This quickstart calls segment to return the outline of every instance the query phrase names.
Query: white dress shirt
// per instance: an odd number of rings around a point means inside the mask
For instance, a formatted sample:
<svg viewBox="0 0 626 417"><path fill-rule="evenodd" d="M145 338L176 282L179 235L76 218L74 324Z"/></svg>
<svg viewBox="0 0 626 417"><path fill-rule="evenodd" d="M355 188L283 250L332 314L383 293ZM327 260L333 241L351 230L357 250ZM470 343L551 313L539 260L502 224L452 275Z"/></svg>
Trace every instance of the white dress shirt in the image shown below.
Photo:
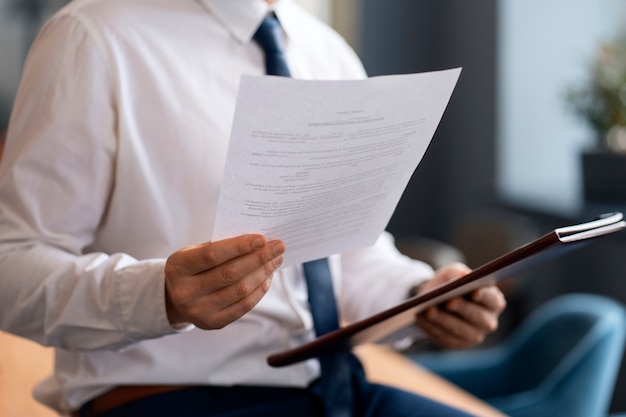
<svg viewBox="0 0 626 417"><path fill-rule="evenodd" d="M268 293L248 315L221 330L205 331L190 327L178 331L169 325L164 306L164 267L167 256L180 248L210 240L240 75L264 73L263 54L251 37L270 6L260 0L74 0L47 22L36 40L28 57L10 122L0 176L0 328L56 348L56 372L36 388L35 396L63 414L117 384L247 384L305 386L319 374L316 360L276 370L265 363L267 355L299 344L314 337L301 267L279 269ZM398 254L386 233L374 247L331 258L335 287L343 320L357 320L401 301L409 287L433 275L430 268ZM287 57L293 77L307 79L352 79L366 76L358 58L337 34L287 0L272 5L285 31Z"/></svg>

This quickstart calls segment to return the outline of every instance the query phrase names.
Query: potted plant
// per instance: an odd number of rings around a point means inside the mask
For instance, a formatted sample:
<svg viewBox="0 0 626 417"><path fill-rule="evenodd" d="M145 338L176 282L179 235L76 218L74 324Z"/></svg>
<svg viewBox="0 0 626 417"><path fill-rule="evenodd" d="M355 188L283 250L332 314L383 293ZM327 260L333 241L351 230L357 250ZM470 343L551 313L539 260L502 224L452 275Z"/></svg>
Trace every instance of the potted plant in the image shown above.
<svg viewBox="0 0 626 417"><path fill-rule="evenodd" d="M626 37L619 37L612 41L599 46L598 52L590 67L590 76L587 82L569 90L567 94L567 100L574 113L580 116L587 122L594 132L596 140L594 147L583 151L581 158L583 173L583 186L585 198L589 200L620 202L626 201L626 136Z"/></svg>

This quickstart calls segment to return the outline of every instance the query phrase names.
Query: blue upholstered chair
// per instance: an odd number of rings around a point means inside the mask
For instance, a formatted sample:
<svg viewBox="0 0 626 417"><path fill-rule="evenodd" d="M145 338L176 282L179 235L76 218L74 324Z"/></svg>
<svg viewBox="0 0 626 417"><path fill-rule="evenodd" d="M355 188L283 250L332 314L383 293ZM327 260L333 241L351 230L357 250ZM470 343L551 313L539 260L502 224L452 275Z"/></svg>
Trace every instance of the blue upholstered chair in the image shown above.
<svg viewBox="0 0 626 417"><path fill-rule="evenodd" d="M547 302L527 318L506 340L497 346L474 350L411 354L413 359L513 417L541 417L545 416L590 417L605 416L608 411L623 352L626 326L625 308L619 303L603 296L587 294L568 294L559 296Z"/></svg>

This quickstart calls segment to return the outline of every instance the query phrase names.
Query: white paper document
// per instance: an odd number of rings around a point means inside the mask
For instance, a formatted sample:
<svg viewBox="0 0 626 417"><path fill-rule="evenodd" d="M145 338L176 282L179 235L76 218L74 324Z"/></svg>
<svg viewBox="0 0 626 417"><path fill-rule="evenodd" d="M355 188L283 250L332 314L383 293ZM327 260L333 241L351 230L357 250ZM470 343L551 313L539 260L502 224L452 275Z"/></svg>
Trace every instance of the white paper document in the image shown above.
<svg viewBox="0 0 626 417"><path fill-rule="evenodd" d="M244 76L241 80L213 236L213 241L248 233L262 233L269 239L282 239L287 246L283 265L287 266L372 245L385 229L408 182L428 147L452 94L461 70L453 69L428 73L374 77L364 80L336 81L313 81L267 76L262 77Z"/></svg>

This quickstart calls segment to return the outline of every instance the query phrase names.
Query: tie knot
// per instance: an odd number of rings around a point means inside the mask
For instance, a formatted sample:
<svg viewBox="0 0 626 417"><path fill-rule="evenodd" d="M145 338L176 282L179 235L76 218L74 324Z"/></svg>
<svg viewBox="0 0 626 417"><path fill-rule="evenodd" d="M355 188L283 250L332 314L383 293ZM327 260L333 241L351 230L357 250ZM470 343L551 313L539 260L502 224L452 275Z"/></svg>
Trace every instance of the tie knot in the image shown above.
<svg viewBox="0 0 626 417"><path fill-rule="evenodd" d="M283 53L284 47L281 35L281 27L276 17L272 16L266 16L253 36L254 40L262 47L266 54L269 53Z"/></svg>
<svg viewBox="0 0 626 417"><path fill-rule="evenodd" d="M282 36L280 23L275 16L271 15L265 18L255 33L253 39L260 45L263 50L265 55L266 71L267 75L291 76L288 68L284 54L284 46Z"/></svg>

